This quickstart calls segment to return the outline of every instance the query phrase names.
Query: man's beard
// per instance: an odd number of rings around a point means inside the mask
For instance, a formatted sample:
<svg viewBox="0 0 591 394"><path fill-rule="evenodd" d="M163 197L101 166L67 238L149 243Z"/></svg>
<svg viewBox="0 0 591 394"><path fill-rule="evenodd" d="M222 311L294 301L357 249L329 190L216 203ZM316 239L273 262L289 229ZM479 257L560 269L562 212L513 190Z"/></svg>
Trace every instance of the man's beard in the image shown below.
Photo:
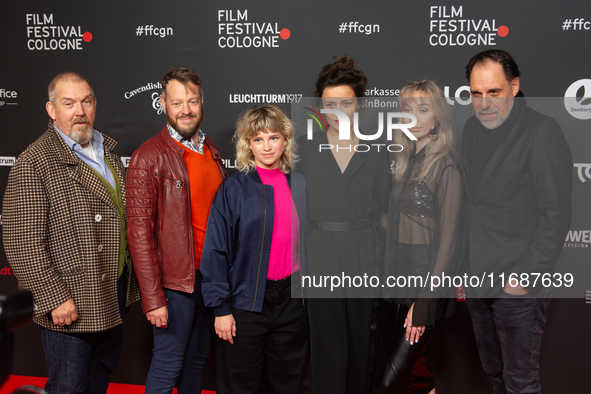
<svg viewBox="0 0 591 394"><path fill-rule="evenodd" d="M94 132L93 126L90 122L88 118L84 117L77 117L72 120L71 125L71 131L69 136L72 140L81 145L86 145L92 140ZM84 121L85 125L76 124Z"/></svg>
<svg viewBox="0 0 591 394"><path fill-rule="evenodd" d="M185 139L191 139L197 132L199 130L200 124L202 120L202 116L199 117L192 113L189 115L177 115L174 119L167 114L168 121L173 128ZM182 125L178 120L185 118L192 118L197 119L195 123L191 125Z"/></svg>
<svg viewBox="0 0 591 394"><path fill-rule="evenodd" d="M476 113L476 116L484 127L490 130L496 129L502 125L508 118L512 109L513 105L513 100L509 106L506 114L501 114L498 108L494 107L495 108L490 108L486 110L479 109ZM481 115L492 114L497 114L497 116L495 119L487 120Z"/></svg>

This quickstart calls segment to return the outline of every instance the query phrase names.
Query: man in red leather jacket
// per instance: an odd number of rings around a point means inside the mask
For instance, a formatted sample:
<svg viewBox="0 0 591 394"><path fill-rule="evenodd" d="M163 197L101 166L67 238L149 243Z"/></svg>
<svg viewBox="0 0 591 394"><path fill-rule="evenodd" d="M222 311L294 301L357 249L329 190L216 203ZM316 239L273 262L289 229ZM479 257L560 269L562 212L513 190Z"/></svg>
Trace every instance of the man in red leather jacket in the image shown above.
<svg viewBox="0 0 591 394"><path fill-rule="evenodd" d="M200 263L209 210L217 189L226 175L217 146L201 130L203 95L200 78L195 72L185 68L173 68L163 78L160 100L169 122L161 132L147 141L133 153L127 173L128 190L127 197L128 240L141 293L143 311L153 325L154 346L151 365L146 382L146 393L171 393L176 384L179 393L200 392L204 365L209 353L209 346L214 314L202 302Z"/></svg>

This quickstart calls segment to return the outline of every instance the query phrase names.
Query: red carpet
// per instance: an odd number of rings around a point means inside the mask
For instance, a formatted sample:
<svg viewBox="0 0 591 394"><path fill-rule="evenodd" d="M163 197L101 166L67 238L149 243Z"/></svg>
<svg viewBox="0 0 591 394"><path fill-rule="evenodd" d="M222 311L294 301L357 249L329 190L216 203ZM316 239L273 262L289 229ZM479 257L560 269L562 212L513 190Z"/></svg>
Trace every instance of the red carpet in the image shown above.
<svg viewBox="0 0 591 394"><path fill-rule="evenodd" d="M21 376L12 374L2 387L0 387L0 394L10 394L19 387L25 385L32 385L40 387L44 386L48 378L41 377ZM111 383L106 394L140 394L144 393L144 385L135 385ZM202 394L215 394L215 391L202 391ZM173 394L177 393L177 389L173 389Z"/></svg>

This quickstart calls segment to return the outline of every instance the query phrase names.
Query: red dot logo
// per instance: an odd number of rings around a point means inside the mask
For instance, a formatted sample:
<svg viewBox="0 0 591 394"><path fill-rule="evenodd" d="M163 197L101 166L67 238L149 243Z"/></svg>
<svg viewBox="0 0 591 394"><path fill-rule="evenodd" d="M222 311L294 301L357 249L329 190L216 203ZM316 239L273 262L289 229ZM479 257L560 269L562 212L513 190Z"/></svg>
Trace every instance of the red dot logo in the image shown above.
<svg viewBox="0 0 591 394"><path fill-rule="evenodd" d="M497 34L501 37L506 37L509 33L509 29L507 26L503 25L497 29Z"/></svg>
<svg viewBox="0 0 591 394"><path fill-rule="evenodd" d="M83 33L83 37L82 37L85 42L89 42L92 41L93 35L92 37L92 33L88 32L84 32L86 33Z"/></svg>
<svg viewBox="0 0 591 394"><path fill-rule="evenodd" d="M280 32L280 37L285 40L287 40L290 36L291 34L289 29L285 28L283 28Z"/></svg>

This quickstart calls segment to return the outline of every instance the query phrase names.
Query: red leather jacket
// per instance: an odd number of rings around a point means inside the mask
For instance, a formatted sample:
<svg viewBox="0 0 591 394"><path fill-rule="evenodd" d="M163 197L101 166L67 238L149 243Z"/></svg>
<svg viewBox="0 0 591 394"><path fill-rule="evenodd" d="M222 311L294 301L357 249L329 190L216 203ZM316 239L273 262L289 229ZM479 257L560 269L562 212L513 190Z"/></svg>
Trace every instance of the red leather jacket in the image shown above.
<svg viewBox="0 0 591 394"><path fill-rule="evenodd" d="M127 197L128 243L141 293L141 302L144 313L167 304L161 287L190 293L194 292L195 272L195 258L191 216L191 207L188 174L183 156L184 150L171 137L166 126L161 132L147 141L133 153L127 172ZM219 169L223 179L226 175L217 146L206 136L205 141Z"/></svg>

